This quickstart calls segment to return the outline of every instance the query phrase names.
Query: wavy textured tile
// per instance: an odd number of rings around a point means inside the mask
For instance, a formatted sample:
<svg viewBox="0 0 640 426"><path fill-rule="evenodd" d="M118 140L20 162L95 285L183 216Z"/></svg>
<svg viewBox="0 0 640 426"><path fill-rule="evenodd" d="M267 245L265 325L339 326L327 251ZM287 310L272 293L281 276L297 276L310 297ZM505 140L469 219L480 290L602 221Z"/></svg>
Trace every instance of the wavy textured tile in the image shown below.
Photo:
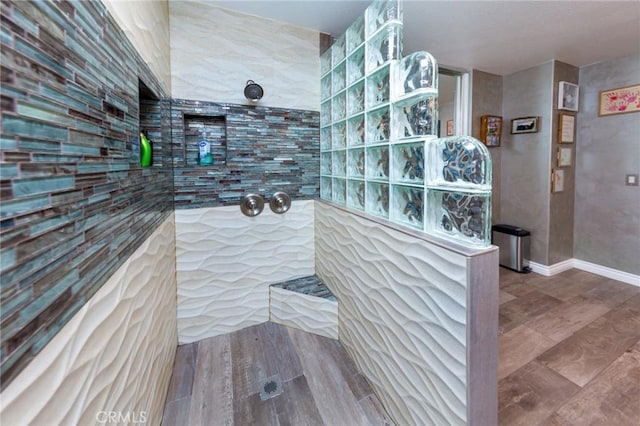
<svg viewBox="0 0 640 426"><path fill-rule="evenodd" d="M274 287L270 287L270 319L272 322L295 328L312 333L335 339L338 339L338 302Z"/></svg>
<svg viewBox="0 0 640 426"><path fill-rule="evenodd" d="M247 104L243 91L247 80L254 80L264 88L264 96L259 104L274 107L319 111L320 99L320 77L319 54L319 36L317 31L303 28L214 6L205 2L189 2L187 7L182 1L169 1L171 21L171 55L172 97L238 104Z"/></svg>
<svg viewBox="0 0 640 426"><path fill-rule="evenodd" d="M272 213L267 205L261 215L251 218L242 215L238 206L176 210L176 259L178 290L178 331L180 343L188 343L233 331L269 320L269 284L314 274L314 201L295 201L287 213L280 215Z"/></svg>
<svg viewBox="0 0 640 426"><path fill-rule="evenodd" d="M167 2L161 1L129 1L103 0L104 4L133 45L162 84L167 93L171 93L171 74L169 20L169 10Z"/></svg>
<svg viewBox="0 0 640 426"><path fill-rule="evenodd" d="M467 261L465 257L412 236L322 203L316 203L316 272L339 300L339 333L341 341L376 391L386 409L398 424L464 424L466 420L467 389L466 376L466 311Z"/></svg>
<svg viewBox="0 0 640 426"><path fill-rule="evenodd" d="M109 279L12 383L1 393L2 409L0 416L3 424L96 424L98 412L114 411L140 419L143 411L149 424L160 423L176 350L177 334L175 314L176 305L174 218L172 214L134 253Z"/></svg>

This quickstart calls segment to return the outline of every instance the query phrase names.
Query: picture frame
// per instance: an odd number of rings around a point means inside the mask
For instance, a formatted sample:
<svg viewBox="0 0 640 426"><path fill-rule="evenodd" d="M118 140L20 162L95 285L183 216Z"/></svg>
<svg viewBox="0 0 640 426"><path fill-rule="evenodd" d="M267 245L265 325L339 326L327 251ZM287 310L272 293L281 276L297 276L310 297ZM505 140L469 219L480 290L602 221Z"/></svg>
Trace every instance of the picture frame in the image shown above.
<svg viewBox="0 0 640 426"><path fill-rule="evenodd" d="M481 123L480 140L488 147L496 147L500 146L502 129L502 116L483 115L481 118Z"/></svg>
<svg viewBox="0 0 640 426"><path fill-rule="evenodd" d="M539 131L539 116L533 116L531 117L524 117L516 118L511 120L511 134L534 133Z"/></svg>
<svg viewBox="0 0 640 426"><path fill-rule="evenodd" d="M573 143L575 138L575 116L568 114L564 113L560 113L558 123L558 143Z"/></svg>
<svg viewBox="0 0 640 426"><path fill-rule="evenodd" d="M446 135L449 136L453 136L454 132L454 124L453 120L448 120L446 123Z"/></svg>
<svg viewBox="0 0 640 426"><path fill-rule="evenodd" d="M627 113L640 111L640 84L602 91L599 92L599 100L598 115L603 116Z"/></svg>
<svg viewBox="0 0 640 426"><path fill-rule="evenodd" d="M557 157L557 166L560 167L570 167L572 164L572 148L568 147L560 147L558 148Z"/></svg>
<svg viewBox="0 0 640 426"><path fill-rule="evenodd" d="M564 81L559 81L558 100L558 110L565 110L577 112L578 111L579 93L579 86L575 84Z"/></svg>
<svg viewBox="0 0 640 426"><path fill-rule="evenodd" d="M564 174L564 170L560 169L554 169L552 172L552 189L551 189L553 193L563 192L564 190L565 178Z"/></svg>

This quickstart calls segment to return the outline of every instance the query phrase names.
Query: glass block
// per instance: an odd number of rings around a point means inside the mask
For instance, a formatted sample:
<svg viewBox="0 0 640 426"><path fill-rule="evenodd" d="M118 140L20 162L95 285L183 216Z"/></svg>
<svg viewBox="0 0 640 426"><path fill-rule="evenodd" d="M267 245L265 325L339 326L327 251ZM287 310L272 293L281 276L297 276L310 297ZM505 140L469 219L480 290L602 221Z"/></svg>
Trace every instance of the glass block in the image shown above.
<svg viewBox="0 0 640 426"><path fill-rule="evenodd" d="M342 92L336 96L332 100L332 118L334 122L344 119L346 114L346 92Z"/></svg>
<svg viewBox="0 0 640 426"><path fill-rule="evenodd" d="M346 203L346 179L334 178L332 180L332 201L338 204L345 205Z"/></svg>
<svg viewBox="0 0 640 426"><path fill-rule="evenodd" d="M332 65L331 59L332 59L332 48L328 48L320 57L321 75L323 75L331 71Z"/></svg>
<svg viewBox="0 0 640 426"><path fill-rule="evenodd" d="M390 212L392 221L398 223L404 224L423 231L424 217L424 191L422 188L397 185L392 185L392 191L393 193L391 198L392 202Z"/></svg>
<svg viewBox="0 0 640 426"><path fill-rule="evenodd" d="M475 138L468 136L454 136L433 140L429 146L429 160L430 168L428 172L428 185L442 187L454 187L472 191L491 191L492 170L491 159L487 147Z"/></svg>
<svg viewBox="0 0 640 426"><path fill-rule="evenodd" d="M402 22L402 12L400 0L384 0L382 1L376 1L369 6L365 11L366 25L366 37L368 38L389 21L397 21Z"/></svg>
<svg viewBox="0 0 640 426"><path fill-rule="evenodd" d="M341 150L337 151L333 151L332 160L332 172L333 176L338 176L342 177L346 176L346 154L345 150Z"/></svg>
<svg viewBox="0 0 640 426"><path fill-rule="evenodd" d="M416 52L400 60L396 68L397 72L397 82L394 88L396 90L393 94L394 98L405 96L413 93L438 94L438 67L437 62L433 56L427 52Z"/></svg>
<svg viewBox="0 0 640 426"><path fill-rule="evenodd" d="M358 146L364 144L365 130L365 123L364 114L360 114L351 118L347 121L347 146Z"/></svg>
<svg viewBox="0 0 640 426"><path fill-rule="evenodd" d="M389 215L389 188L388 184L383 184L372 182L366 182L365 203L365 212L388 219Z"/></svg>
<svg viewBox="0 0 640 426"><path fill-rule="evenodd" d="M388 147L384 146L383 147L367 148L366 157L365 176L369 179L384 180L388 180L389 176L389 151Z"/></svg>
<svg viewBox="0 0 640 426"><path fill-rule="evenodd" d="M346 124L343 120L341 122L334 124L332 128L332 148L335 149L344 148L346 143Z"/></svg>
<svg viewBox="0 0 640 426"><path fill-rule="evenodd" d="M365 154L364 149L360 148L361 149L352 149L348 150L347 157L347 176L350 177L360 178L364 178L365 174Z"/></svg>
<svg viewBox="0 0 640 426"><path fill-rule="evenodd" d="M327 127L321 128L320 133L320 147L321 151L327 151L331 149L331 127L329 126Z"/></svg>
<svg viewBox="0 0 640 426"><path fill-rule="evenodd" d="M365 96L365 86L363 81L350 87L347 91L347 115L350 116L354 114L358 113L364 110Z"/></svg>
<svg viewBox="0 0 640 426"><path fill-rule="evenodd" d="M389 102L390 96L390 77L389 68L388 66L381 69L367 78L366 81L366 107L369 109L378 105Z"/></svg>
<svg viewBox="0 0 640 426"><path fill-rule="evenodd" d="M327 99L331 97L332 93L332 88L331 73L330 73L326 75L321 79L321 101L327 100Z"/></svg>
<svg viewBox="0 0 640 426"><path fill-rule="evenodd" d="M321 177L320 182L320 195L322 199L331 201L332 197L332 179L329 177Z"/></svg>
<svg viewBox="0 0 640 426"><path fill-rule="evenodd" d="M331 115L332 111L331 110L331 100L327 100L321 104L320 119L320 125L322 126L326 126L332 123Z"/></svg>
<svg viewBox="0 0 640 426"><path fill-rule="evenodd" d="M320 171L321 175L326 175L330 176L332 173L332 153L330 152L323 152L321 154Z"/></svg>
<svg viewBox="0 0 640 426"><path fill-rule="evenodd" d="M397 144L392 146L392 150L391 179L395 182L407 183L424 185L425 171L425 151L424 142L418 142L407 144Z"/></svg>
<svg viewBox="0 0 640 426"><path fill-rule="evenodd" d="M360 180L347 180L347 206L360 210L364 210L365 206L365 182Z"/></svg>
<svg viewBox="0 0 640 426"><path fill-rule="evenodd" d="M393 138L398 139L422 136L437 136L437 124L438 120L437 113L437 95L420 95L393 104L394 116Z"/></svg>
<svg viewBox="0 0 640 426"><path fill-rule="evenodd" d="M490 245L491 237L490 233L491 219L491 198L489 194L479 194L433 190L428 190L428 214L426 228L427 232L443 236L467 245L485 247Z"/></svg>
<svg viewBox="0 0 640 426"><path fill-rule="evenodd" d="M332 54L332 60L334 69L339 63L341 61L345 58L345 34L343 34L335 40L331 48Z"/></svg>
<svg viewBox="0 0 640 426"><path fill-rule="evenodd" d="M360 15L349 27L346 32L346 51L347 55L348 55L360 46L364 41L364 15Z"/></svg>
<svg viewBox="0 0 640 426"><path fill-rule="evenodd" d="M345 88L346 68L346 64L342 63L333 70L331 78L332 78L332 92L335 96L339 92Z"/></svg>
<svg viewBox="0 0 640 426"><path fill-rule="evenodd" d="M346 67L347 65L347 74L346 78L347 86L351 84L364 76L365 60L365 50L363 46L348 57Z"/></svg>
<svg viewBox="0 0 640 426"><path fill-rule="evenodd" d="M367 42L367 51L365 68L368 73L387 62L399 58L401 50L401 41L402 25L390 25Z"/></svg>
<svg viewBox="0 0 640 426"><path fill-rule="evenodd" d="M389 140L390 132L390 115L388 106L367 113L366 126L367 130L366 139L366 143L371 144L384 142Z"/></svg>

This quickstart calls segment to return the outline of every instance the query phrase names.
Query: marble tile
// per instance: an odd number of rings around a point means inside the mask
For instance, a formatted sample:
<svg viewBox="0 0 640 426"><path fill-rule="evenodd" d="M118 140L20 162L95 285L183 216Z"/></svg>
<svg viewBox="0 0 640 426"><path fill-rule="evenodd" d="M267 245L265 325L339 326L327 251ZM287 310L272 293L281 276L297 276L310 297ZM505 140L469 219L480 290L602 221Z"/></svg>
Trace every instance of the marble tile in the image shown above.
<svg viewBox="0 0 640 426"><path fill-rule="evenodd" d="M625 352L592 381L589 383L568 402L557 411L555 416L558 424L579 424L587 419L592 424L628 425L630 426L640 424L640 371L640 341L631 348Z"/></svg>
<svg viewBox="0 0 640 426"><path fill-rule="evenodd" d="M578 296L553 308L525 323L526 326L555 341L559 342L567 338L572 334L606 313L611 309L608 306L601 302L581 296Z"/></svg>
<svg viewBox="0 0 640 426"><path fill-rule="evenodd" d="M520 325L499 336L498 363L498 378L503 379L541 354L556 344L556 342L533 330L524 325Z"/></svg>
<svg viewBox="0 0 640 426"><path fill-rule="evenodd" d="M501 305L499 313L500 322L499 324L500 332L503 333L510 331L515 327L556 307L562 303L560 300L542 293L536 290L531 290L525 294Z"/></svg>
<svg viewBox="0 0 640 426"><path fill-rule="evenodd" d="M537 358L538 361L581 386L585 385L604 370L607 366L637 342L640 338L640 316L637 312L633 312L631 307L616 308L588 325Z"/></svg>
<svg viewBox="0 0 640 426"><path fill-rule="evenodd" d="M498 391L498 413L499 425L512 426L520 425L525 426L538 424L549 416L566 401L579 391L580 387L555 372L536 362L531 362L513 374L499 382Z"/></svg>

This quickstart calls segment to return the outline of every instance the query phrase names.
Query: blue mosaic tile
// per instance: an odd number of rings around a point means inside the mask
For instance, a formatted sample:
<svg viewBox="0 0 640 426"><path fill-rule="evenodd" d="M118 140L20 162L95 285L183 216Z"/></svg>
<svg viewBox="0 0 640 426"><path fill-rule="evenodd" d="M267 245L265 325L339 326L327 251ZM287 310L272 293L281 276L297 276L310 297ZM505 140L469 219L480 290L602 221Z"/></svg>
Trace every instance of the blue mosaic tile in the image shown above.
<svg viewBox="0 0 640 426"><path fill-rule="evenodd" d="M16 263L16 251L14 247L0 251L0 271L3 271L9 268L14 266Z"/></svg>
<svg viewBox="0 0 640 426"><path fill-rule="evenodd" d="M2 115L0 146L3 150L4 178L1 186L2 246L5 251L2 279L3 310L0 379L3 389L88 299L173 210L171 142L171 118L169 101L155 102L160 106L146 117L138 98L139 75L158 97L167 98L167 93L100 2L8 1L2 2L4 36L11 31L10 37L0 37L3 59L3 109L11 113ZM139 166L138 153L132 151L142 122L154 132L154 166L143 170ZM38 31L25 37L35 27Z"/></svg>
<svg viewBox="0 0 640 426"><path fill-rule="evenodd" d="M312 275L314 276L303 277L271 285L274 287L316 297L320 297L329 300L336 301L335 297L317 275Z"/></svg>
<svg viewBox="0 0 640 426"><path fill-rule="evenodd" d="M68 130L63 127L51 125L28 119L6 115L2 117L2 128L4 135L15 135L31 137L39 137L63 141L67 139L68 134Z"/></svg>
<svg viewBox="0 0 640 426"><path fill-rule="evenodd" d="M74 177L70 176L64 176L60 177L52 177L39 179L19 180L14 181L12 186L14 194L17 197L35 195L57 191L58 192L74 188Z"/></svg>

